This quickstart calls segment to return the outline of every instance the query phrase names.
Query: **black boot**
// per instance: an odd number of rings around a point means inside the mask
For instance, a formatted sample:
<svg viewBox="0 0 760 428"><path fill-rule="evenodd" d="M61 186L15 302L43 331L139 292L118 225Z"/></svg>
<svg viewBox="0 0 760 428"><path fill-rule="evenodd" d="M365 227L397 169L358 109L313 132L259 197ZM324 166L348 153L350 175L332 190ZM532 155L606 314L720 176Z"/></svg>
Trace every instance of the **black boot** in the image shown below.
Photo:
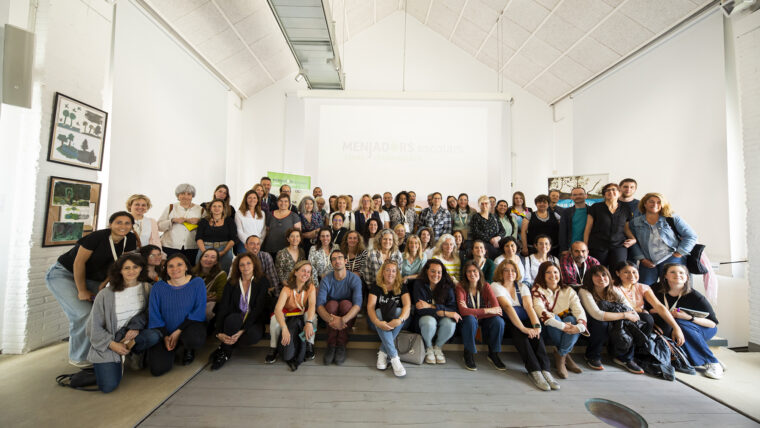
<svg viewBox="0 0 760 428"><path fill-rule="evenodd" d="M475 364L474 354L466 350L464 352L464 358L465 368L472 371L476 371L477 369L476 362Z"/></svg>
<svg viewBox="0 0 760 428"><path fill-rule="evenodd" d="M191 364L194 360L195 356L195 351L192 349L186 348L183 353L182 361L182 365L187 365Z"/></svg>

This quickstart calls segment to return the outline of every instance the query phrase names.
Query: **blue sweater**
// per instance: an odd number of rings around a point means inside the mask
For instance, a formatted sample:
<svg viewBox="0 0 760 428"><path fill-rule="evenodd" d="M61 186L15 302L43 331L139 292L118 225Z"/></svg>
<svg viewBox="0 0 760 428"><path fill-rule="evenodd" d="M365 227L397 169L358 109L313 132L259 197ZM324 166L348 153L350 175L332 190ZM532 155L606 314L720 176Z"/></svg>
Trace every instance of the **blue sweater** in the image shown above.
<svg viewBox="0 0 760 428"><path fill-rule="evenodd" d="M361 279L354 273L347 271L344 279L340 281L336 280L334 276L334 272L331 272L324 277L320 283L318 292L316 306L324 306L328 300L351 300L354 306L362 306L362 286Z"/></svg>
<svg viewBox="0 0 760 428"><path fill-rule="evenodd" d="M204 281L199 277L193 277L188 283L180 287L174 287L163 281L159 281L153 285L150 293L149 306L149 323L148 328L164 328L169 335L188 321L205 322L206 290Z"/></svg>

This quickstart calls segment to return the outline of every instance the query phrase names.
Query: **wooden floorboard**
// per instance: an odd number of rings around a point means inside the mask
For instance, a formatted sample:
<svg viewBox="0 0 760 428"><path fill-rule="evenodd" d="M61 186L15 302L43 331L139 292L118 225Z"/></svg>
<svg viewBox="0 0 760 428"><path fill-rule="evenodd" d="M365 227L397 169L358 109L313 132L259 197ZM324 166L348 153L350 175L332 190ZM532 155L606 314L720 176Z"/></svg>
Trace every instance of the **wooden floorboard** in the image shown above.
<svg viewBox="0 0 760 428"><path fill-rule="evenodd" d="M679 383L630 374L609 364L603 372L585 371L560 381L562 390L549 392L538 391L530 382L516 354L501 354L510 369L505 373L492 368L482 353L477 356L478 372L464 370L460 353L447 352L448 363L440 366L416 366L406 363L407 377L399 379L389 369L382 373L375 368L375 353L369 350L351 349L344 367L321 365L322 351L318 350L317 359L306 363L293 373L281 362L271 365L263 364L265 349L249 348L239 352L218 372L203 371L155 411L139 426L150 427L325 426L408 426L471 427L475 425L492 427L531 426L605 426L585 410L584 403L587 398L601 397L622 403L642 414L652 426L755 426L754 422L729 408Z"/></svg>

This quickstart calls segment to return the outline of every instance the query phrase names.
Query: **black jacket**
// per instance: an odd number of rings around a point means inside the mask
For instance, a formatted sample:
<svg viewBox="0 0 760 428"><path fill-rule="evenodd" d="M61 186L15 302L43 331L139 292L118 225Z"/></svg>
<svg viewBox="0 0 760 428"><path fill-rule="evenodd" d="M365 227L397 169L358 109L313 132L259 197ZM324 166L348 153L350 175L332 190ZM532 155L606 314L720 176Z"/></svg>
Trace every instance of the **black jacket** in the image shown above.
<svg viewBox="0 0 760 428"><path fill-rule="evenodd" d="M561 217L559 227L559 248L561 252L570 250L572 235L572 222L576 207L572 205L572 207L561 209L563 210L559 211ZM588 209L588 205L584 206Z"/></svg>
<svg viewBox="0 0 760 428"><path fill-rule="evenodd" d="M252 282L252 286L249 303L249 313L242 326L241 330L248 330L254 323L262 323L267 315L266 310L266 292L269 287L269 282L266 277L262 277ZM224 321L228 314L241 313L239 305L241 295L241 291L238 283L229 281L224 288L223 294L216 306L216 333L223 332Z"/></svg>

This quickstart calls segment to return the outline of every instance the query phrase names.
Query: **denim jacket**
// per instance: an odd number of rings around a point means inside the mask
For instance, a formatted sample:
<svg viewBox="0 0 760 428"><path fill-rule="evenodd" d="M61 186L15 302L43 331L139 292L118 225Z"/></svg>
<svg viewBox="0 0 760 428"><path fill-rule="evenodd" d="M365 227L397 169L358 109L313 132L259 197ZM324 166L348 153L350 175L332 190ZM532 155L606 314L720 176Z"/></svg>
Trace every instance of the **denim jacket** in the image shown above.
<svg viewBox="0 0 760 428"><path fill-rule="evenodd" d="M667 222L664 216L660 216L657 221L656 226L663 241L673 252L677 252L685 256L689 254L697 242L697 236L693 229L679 216L674 215L673 220L676 228L681 238L679 242L676 235ZM650 226L646 220L646 216L642 215L634 218L629 222L629 227L638 242L631 247L632 255L635 260L647 259L651 260L649 252L649 241L651 233Z"/></svg>

